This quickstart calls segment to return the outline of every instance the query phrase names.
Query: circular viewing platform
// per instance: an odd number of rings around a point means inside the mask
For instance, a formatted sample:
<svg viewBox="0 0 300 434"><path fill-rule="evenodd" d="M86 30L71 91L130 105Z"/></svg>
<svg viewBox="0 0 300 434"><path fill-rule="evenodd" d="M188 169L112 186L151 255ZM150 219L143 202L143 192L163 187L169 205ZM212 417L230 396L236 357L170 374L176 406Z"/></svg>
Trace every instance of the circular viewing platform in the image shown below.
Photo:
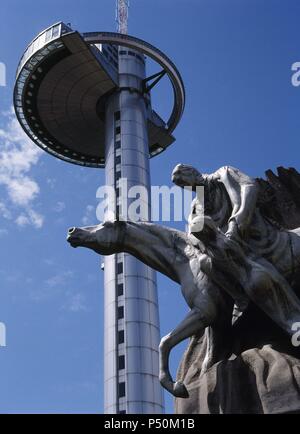
<svg viewBox="0 0 300 434"><path fill-rule="evenodd" d="M14 106L19 121L25 131L36 144L49 153L70 163L93 167L105 167L105 116L103 108L108 97L119 89L118 65L115 58L106 50L100 51L95 44L106 44L131 48L151 58L159 63L170 79L174 94L174 106L169 120L165 123L153 109L148 118L149 157L159 154L175 140L172 134L181 117L184 109L185 95L182 79L174 64L162 52L151 45L137 38L116 33L106 32L86 33L82 35L60 22L41 32L30 44L22 57L18 66L14 94Z"/></svg>

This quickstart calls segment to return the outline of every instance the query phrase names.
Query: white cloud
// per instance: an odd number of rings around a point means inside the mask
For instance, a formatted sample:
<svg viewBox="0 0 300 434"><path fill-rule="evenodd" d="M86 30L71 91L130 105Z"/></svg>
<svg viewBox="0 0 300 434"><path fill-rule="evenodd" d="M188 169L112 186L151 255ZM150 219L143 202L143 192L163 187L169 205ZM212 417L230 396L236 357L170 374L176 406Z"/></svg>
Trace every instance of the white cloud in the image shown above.
<svg viewBox="0 0 300 434"><path fill-rule="evenodd" d="M86 303L86 298L83 294L77 293L76 293L69 298L63 307L64 310L67 310L75 313L85 311L89 310L88 309Z"/></svg>
<svg viewBox="0 0 300 434"><path fill-rule="evenodd" d="M44 217L36 212L32 209L28 209L27 212L27 216L23 213L18 216L15 220L18 226L23 227L28 225L32 225L37 228L41 228L43 224L44 220Z"/></svg>
<svg viewBox="0 0 300 434"><path fill-rule="evenodd" d="M74 276L74 272L70 270L66 270L64 271L60 271L50 277L44 281L40 288L35 288L31 289L30 294L31 299L36 302L41 302L57 297L61 297L59 298L65 297L66 292Z"/></svg>
<svg viewBox="0 0 300 434"><path fill-rule="evenodd" d="M58 201L54 207L55 208L53 208L55 212L59 213L63 211L66 207L65 203L61 201Z"/></svg>
<svg viewBox="0 0 300 434"><path fill-rule="evenodd" d="M68 270L56 274L51 277L45 281L46 285L50 287L60 286L66 284L66 283L69 279L73 277L74 273L72 272L74 271Z"/></svg>
<svg viewBox="0 0 300 434"><path fill-rule="evenodd" d="M54 178L47 178L46 181L50 188L53 189L55 188L56 184L56 179Z"/></svg>
<svg viewBox="0 0 300 434"><path fill-rule="evenodd" d="M95 207L91 205L88 205L86 208L85 213L82 219L82 223L85 225L91 225L95 224L96 216L95 211Z"/></svg>
<svg viewBox="0 0 300 434"><path fill-rule="evenodd" d="M44 216L43 216L35 211L36 210L31 209L27 211L30 218L30 220L33 226L37 228L41 228L43 226L44 220Z"/></svg>
<svg viewBox="0 0 300 434"><path fill-rule="evenodd" d="M16 222L18 226L23 227L29 224L30 224L30 220L29 219L26 215L22 214L21 214L16 218Z"/></svg>
<svg viewBox="0 0 300 434"><path fill-rule="evenodd" d="M62 310L74 313L90 311L89 309L86 296L78 290L74 291L74 278L76 277L73 271L69 270L62 270L43 281L41 288L30 288L30 299L37 303L42 303L51 300L56 300L59 305L59 309ZM51 264L55 263L50 259L48 259L43 262L47 264ZM1 268L0 273L1 275Z"/></svg>
<svg viewBox="0 0 300 434"><path fill-rule="evenodd" d="M4 217L6 219L10 220L12 217L11 213L8 209L6 205L2 202L0 202L0 216Z"/></svg>
<svg viewBox="0 0 300 434"><path fill-rule="evenodd" d="M13 203L20 206L26 206L35 199L39 192L39 188L38 184L27 176L23 176L16 179L11 178L7 180L5 184L10 198ZM1 176L0 181L1 183Z"/></svg>
<svg viewBox="0 0 300 434"><path fill-rule="evenodd" d="M36 181L31 177L30 172L33 166L37 164L42 154L42 150L35 145L24 132L20 126L12 110L3 114L6 119L6 124L4 128L0 129L0 183L6 190L8 200L0 205L0 214L5 218L11 218L11 206L23 209L21 213L16 220L17 224L21 226L32 225L39 229L43 224L43 217L34 210L33 203L39 193L40 189Z"/></svg>

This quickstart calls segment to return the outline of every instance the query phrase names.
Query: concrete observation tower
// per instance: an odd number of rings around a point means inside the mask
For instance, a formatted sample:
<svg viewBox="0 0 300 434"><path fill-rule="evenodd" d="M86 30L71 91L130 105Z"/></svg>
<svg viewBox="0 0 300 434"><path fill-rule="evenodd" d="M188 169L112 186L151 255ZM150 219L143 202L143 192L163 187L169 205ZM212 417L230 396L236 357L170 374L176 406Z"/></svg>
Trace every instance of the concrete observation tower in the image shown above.
<svg viewBox="0 0 300 434"><path fill-rule="evenodd" d="M150 189L149 159L165 150L175 140L172 134L183 113L185 96L183 82L177 69L170 59L158 49L143 40L127 35L128 1L118 0L117 5L118 32L94 32L81 34L62 22L57 23L41 32L28 46L21 59L17 71L14 98L15 111L21 125L30 138L42 149L58 158L70 163L88 167L105 168L106 184L114 187L117 194L116 217L121 214L122 195L127 194L119 189L119 180L126 177L128 188L140 184ZM160 336L155 272L128 254L105 256L104 265L104 413L164 413L164 406L162 390L158 380L158 347ZM166 123L151 107L150 91L165 74L169 77L174 93L174 105L169 119ZM145 67L146 55L157 62L160 67L157 74L147 77Z"/></svg>

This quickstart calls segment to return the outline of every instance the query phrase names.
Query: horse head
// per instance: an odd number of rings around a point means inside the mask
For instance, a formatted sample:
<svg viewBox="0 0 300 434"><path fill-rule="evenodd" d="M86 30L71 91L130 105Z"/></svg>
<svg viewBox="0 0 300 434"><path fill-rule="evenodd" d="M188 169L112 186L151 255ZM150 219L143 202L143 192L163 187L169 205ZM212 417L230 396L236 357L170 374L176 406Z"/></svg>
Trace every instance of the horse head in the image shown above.
<svg viewBox="0 0 300 434"><path fill-rule="evenodd" d="M73 248L84 247L89 248L102 255L108 255L118 253L121 247L125 232L125 223L121 221L107 221L98 225L86 227L73 227L68 230L67 240Z"/></svg>

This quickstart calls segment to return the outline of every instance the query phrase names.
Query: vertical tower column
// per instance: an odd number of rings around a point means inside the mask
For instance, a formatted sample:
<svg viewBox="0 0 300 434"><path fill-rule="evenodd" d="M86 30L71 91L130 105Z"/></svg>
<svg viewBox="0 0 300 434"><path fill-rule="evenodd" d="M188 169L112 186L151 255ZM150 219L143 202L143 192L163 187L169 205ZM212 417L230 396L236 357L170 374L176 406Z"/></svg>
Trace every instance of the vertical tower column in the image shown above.
<svg viewBox="0 0 300 434"><path fill-rule="evenodd" d="M164 413L163 392L158 380L158 347L160 338L156 278L154 271L130 255L124 253L104 258L104 313L105 317L104 332L104 372L105 390L104 397L105 413ZM145 77L145 62L144 57L133 51L120 47L119 52L119 80L120 90L110 97L106 106L106 184L114 187L117 194L116 215L123 214L122 205L122 196L128 192L122 191L120 180L126 179L128 189L137 185L145 187L149 200L145 202L150 217L150 181L147 121L150 102L145 99L142 93L142 81ZM128 207L134 199L127 199Z"/></svg>

